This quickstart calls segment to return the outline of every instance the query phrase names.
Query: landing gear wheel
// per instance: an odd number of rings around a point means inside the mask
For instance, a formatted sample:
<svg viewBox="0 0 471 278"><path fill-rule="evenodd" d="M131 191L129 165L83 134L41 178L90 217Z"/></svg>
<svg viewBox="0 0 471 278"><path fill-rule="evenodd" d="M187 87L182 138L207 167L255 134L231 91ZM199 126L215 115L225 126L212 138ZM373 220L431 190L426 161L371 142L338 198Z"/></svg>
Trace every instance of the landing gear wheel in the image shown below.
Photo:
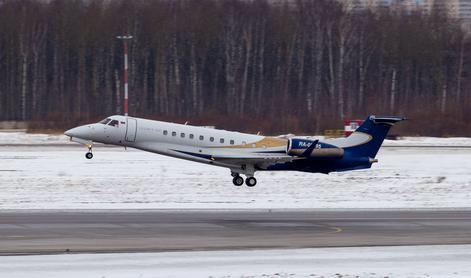
<svg viewBox="0 0 471 278"><path fill-rule="evenodd" d="M233 179L233 184L236 186L240 186L244 183L244 179L240 176L235 176Z"/></svg>
<svg viewBox="0 0 471 278"><path fill-rule="evenodd" d="M248 187L253 187L257 184L257 180L253 177L248 177L250 178L247 178L245 182Z"/></svg>
<svg viewBox="0 0 471 278"><path fill-rule="evenodd" d="M92 159L93 157L93 156L92 152L87 152L85 156L87 159Z"/></svg>

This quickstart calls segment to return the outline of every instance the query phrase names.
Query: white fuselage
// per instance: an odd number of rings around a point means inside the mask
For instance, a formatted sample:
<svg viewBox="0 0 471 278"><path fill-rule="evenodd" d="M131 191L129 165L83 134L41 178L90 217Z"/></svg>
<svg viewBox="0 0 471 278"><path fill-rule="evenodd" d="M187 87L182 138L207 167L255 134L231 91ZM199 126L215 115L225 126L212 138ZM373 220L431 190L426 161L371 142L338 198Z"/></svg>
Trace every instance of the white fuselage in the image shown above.
<svg viewBox="0 0 471 278"><path fill-rule="evenodd" d="M178 158L229 168L233 177L233 184L240 186L245 180L238 174L243 174L247 177L245 181L248 186L253 186L257 183L254 175L255 171L263 170L282 171L300 171L316 173L328 173L336 171L345 171L367 169L371 167L372 163L377 162L375 157L391 126L405 118L397 117L377 117L373 115L369 116L361 126L347 138L341 138L322 140L310 137L270 137L173 123L116 115L108 118L98 123L80 126L64 132L71 140L88 146L89 152L85 155L90 160L93 156L91 151L93 142L129 147Z"/></svg>
<svg viewBox="0 0 471 278"><path fill-rule="evenodd" d="M174 157L230 168L235 171L242 172L239 163L232 163L230 158L244 157L248 155L263 152L265 157L271 154L278 157L286 150L287 140L280 138L262 136L195 126L171 123L117 115L107 118L111 120L107 124L98 123L82 126L67 131L66 135L70 136L71 140L86 144L94 142L130 147L142 150ZM111 121L117 121L117 125L110 125ZM283 153L282 156L290 157ZM228 159L216 159L215 157L222 158ZM263 168L263 163L259 164ZM249 168L249 173L253 170Z"/></svg>

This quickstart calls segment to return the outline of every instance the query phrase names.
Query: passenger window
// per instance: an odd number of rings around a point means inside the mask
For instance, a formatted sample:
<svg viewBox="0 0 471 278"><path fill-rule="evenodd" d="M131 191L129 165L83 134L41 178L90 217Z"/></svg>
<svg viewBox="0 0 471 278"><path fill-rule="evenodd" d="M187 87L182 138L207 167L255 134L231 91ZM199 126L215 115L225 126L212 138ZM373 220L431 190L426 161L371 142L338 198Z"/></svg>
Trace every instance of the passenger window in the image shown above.
<svg viewBox="0 0 471 278"><path fill-rule="evenodd" d="M112 120L108 125L112 126L117 127L119 126L119 122L116 120Z"/></svg>
<svg viewBox="0 0 471 278"><path fill-rule="evenodd" d="M210 137L210 141L213 142L214 142L214 137Z"/></svg>
<svg viewBox="0 0 471 278"><path fill-rule="evenodd" d="M185 138L185 133L181 133L180 137L181 135L181 138Z"/></svg>
<svg viewBox="0 0 471 278"><path fill-rule="evenodd" d="M199 140L204 140L204 136L200 135L199 138Z"/></svg>
<svg viewBox="0 0 471 278"><path fill-rule="evenodd" d="M230 140L230 144L233 145L234 145L234 140Z"/></svg>
<svg viewBox="0 0 471 278"><path fill-rule="evenodd" d="M163 135L168 135L168 131L166 130L164 130L163 133Z"/></svg>
<svg viewBox="0 0 471 278"><path fill-rule="evenodd" d="M190 139L194 139L194 135L192 134L190 134L189 137Z"/></svg>
<svg viewBox="0 0 471 278"><path fill-rule="evenodd" d="M220 138L220 143L224 143L224 139L222 138Z"/></svg>
<svg viewBox="0 0 471 278"><path fill-rule="evenodd" d="M176 132L172 132L172 136L176 136Z"/></svg>
<svg viewBox="0 0 471 278"><path fill-rule="evenodd" d="M246 145L246 141L242 141L242 145Z"/></svg>

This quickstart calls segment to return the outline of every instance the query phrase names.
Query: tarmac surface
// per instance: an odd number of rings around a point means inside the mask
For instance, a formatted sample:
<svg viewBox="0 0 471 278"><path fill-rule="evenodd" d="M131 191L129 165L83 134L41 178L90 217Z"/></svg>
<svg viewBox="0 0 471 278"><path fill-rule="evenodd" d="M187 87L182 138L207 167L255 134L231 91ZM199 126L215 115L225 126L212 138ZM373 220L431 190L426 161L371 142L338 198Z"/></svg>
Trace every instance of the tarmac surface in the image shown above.
<svg viewBox="0 0 471 278"><path fill-rule="evenodd" d="M447 210L367 210L322 210L318 211L294 210L219 210L80 210L2 210L0 214L0 255L10 255L94 252L142 252L200 250L221 250L275 248L305 248L318 247L381 246L455 244L471 244L471 211Z"/></svg>

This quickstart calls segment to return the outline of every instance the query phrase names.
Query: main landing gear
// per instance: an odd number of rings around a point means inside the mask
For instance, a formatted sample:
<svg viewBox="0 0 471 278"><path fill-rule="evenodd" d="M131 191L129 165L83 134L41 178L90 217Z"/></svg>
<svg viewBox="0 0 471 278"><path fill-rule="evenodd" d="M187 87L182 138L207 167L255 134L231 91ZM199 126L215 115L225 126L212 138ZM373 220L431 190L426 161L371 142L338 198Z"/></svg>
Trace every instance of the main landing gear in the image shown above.
<svg viewBox="0 0 471 278"><path fill-rule="evenodd" d="M88 151L85 155L85 156L87 159L91 159L93 158L92 147L93 146L88 146Z"/></svg>
<svg viewBox="0 0 471 278"><path fill-rule="evenodd" d="M257 181L254 177L248 177L245 182L247 186L252 187L254 187L256 185Z"/></svg>
<svg viewBox="0 0 471 278"><path fill-rule="evenodd" d="M233 184L236 186L241 186L244 182L244 178L242 177L237 173L233 173L231 174L233 177ZM249 177L245 180L245 184L249 187L253 187L257 184L257 180L252 176L253 177Z"/></svg>
<svg viewBox="0 0 471 278"><path fill-rule="evenodd" d="M244 182L244 181L243 177L242 177L238 175L237 176L233 178L233 184L236 186L241 186Z"/></svg>

